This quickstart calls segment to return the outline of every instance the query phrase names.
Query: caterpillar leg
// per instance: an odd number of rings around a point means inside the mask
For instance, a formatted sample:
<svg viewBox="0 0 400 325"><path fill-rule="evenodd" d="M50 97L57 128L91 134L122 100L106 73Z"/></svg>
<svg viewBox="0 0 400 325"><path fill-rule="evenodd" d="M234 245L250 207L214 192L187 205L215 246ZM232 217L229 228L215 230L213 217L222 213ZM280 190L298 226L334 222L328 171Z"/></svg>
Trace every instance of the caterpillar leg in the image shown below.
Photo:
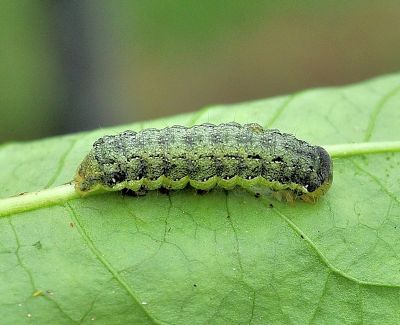
<svg viewBox="0 0 400 325"><path fill-rule="evenodd" d="M159 188L159 192L162 194L166 194L167 195L169 194L171 190L167 188L162 186L162 187Z"/></svg>
<svg viewBox="0 0 400 325"><path fill-rule="evenodd" d="M250 194L257 198L263 197L266 196L270 196L272 191L271 190L271 189L263 187L264 186L252 186L244 189L246 191Z"/></svg>
<svg viewBox="0 0 400 325"><path fill-rule="evenodd" d="M146 187L143 186L138 189L139 190L134 191L130 189L126 188L122 189L121 192L123 196L131 196L135 197L139 196L143 196L147 194L148 190Z"/></svg>
<svg viewBox="0 0 400 325"><path fill-rule="evenodd" d="M319 198L315 196L304 194L301 197L301 198L304 202L311 203L312 203L312 204L317 202Z"/></svg>
<svg viewBox="0 0 400 325"><path fill-rule="evenodd" d="M272 193L272 197L279 201L286 202L292 205L293 205L297 197L297 193L291 190L281 190L279 191L273 191Z"/></svg>
<svg viewBox="0 0 400 325"><path fill-rule="evenodd" d="M200 195L204 195L210 192L210 190L196 189L196 194Z"/></svg>
<svg viewBox="0 0 400 325"><path fill-rule="evenodd" d="M327 192L330 187L332 182L332 178L330 178L319 187L314 192L308 193L303 194L300 196L303 201L310 203L316 203L319 199L321 197Z"/></svg>

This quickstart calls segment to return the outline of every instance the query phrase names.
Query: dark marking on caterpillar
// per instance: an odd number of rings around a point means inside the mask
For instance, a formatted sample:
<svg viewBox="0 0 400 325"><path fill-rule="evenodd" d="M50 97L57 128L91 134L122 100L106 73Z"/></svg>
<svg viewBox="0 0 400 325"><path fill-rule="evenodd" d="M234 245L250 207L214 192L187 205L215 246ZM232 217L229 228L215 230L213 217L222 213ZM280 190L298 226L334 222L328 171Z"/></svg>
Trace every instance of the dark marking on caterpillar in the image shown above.
<svg viewBox="0 0 400 325"><path fill-rule="evenodd" d="M82 194L100 189L111 191L127 189L138 192L163 188L174 190L181 189L189 185L198 190L207 191L216 186L229 190L237 186L248 188L264 186L272 190L279 199L290 201L299 198L313 203L329 189L333 179L332 161L328 153L321 147L311 145L288 134L283 133L275 129L264 129L256 123L242 125L232 122L218 125L208 124L196 125L192 127L174 126L161 129L148 128L138 132L126 131L119 134L102 137L95 142L92 149L81 164L75 177L75 188Z"/></svg>

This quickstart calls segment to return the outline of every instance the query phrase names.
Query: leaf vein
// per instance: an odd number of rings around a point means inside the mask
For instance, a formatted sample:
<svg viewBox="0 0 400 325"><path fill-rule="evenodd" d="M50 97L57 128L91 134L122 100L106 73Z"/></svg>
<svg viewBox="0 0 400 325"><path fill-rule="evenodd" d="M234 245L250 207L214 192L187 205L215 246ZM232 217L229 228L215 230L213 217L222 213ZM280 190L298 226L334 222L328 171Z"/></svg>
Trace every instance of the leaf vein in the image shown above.
<svg viewBox="0 0 400 325"><path fill-rule="evenodd" d="M299 93L294 93L286 98L286 99L280 107L278 107L276 111L272 116L269 121L265 124L265 128L271 128L271 127L282 114L284 111L289 105L293 100Z"/></svg>
<svg viewBox="0 0 400 325"><path fill-rule="evenodd" d="M390 91L379 100L372 113L371 114L364 139L364 141L368 142L371 138L372 137L372 133L375 127L377 119L383 108L390 98L396 95L400 90L400 86L396 87Z"/></svg>
<svg viewBox="0 0 400 325"><path fill-rule="evenodd" d="M318 248L308 236L293 222L281 212L278 209L274 208L273 211L281 218L297 233L304 238L304 239L315 252L319 257L323 263L325 263L327 267L331 269L331 271L351 281L361 285L381 287L398 288L400 289L400 285L394 284L388 284L384 283L367 281L361 280L352 276L347 274L343 271L334 266L327 258Z"/></svg>
<svg viewBox="0 0 400 325"><path fill-rule="evenodd" d="M380 187L382 191L386 193L392 200L398 202L396 203L400 203L400 201L395 194L394 194L387 189L380 181L377 177L368 171L366 170L353 160L351 160L351 161L356 168L368 176Z"/></svg>
<svg viewBox="0 0 400 325"><path fill-rule="evenodd" d="M76 139L71 140L69 145L67 149L62 155L59 160L56 171L53 176L49 179L48 183L46 184L44 188L48 188L53 185L57 178L60 174L62 171L67 157L72 150L78 139L79 138L74 138Z"/></svg>
<svg viewBox="0 0 400 325"><path fill-rule="evenodd" d="M320 310L320 306L323 298L324 298L325 295L327 290L327 286L329 279L331 275L330 271L327 275L326 280L325 278L324 286L322 290L321 294L316 305L316 307L311 316L309 323L313 323L319 310Z"/></svg>
<svg viewBox="0 0 400 325"><path fill-rule="evenodd" d="M76 213L72 207L68 202L66 205L70 212L71 217L77 228L82 238L90 250L96 258L111 274L115 279L128 294L131 298L133 302L139 306L143 311L146 316L155 324L162 324L164 323L156 319L145 309L129 286L120 275L112 266L101 254L96 247L93 242L90 238L81 224L79 219Z"/></svg>
<svg viewBox="0 0 400 325"><path fill-rule="evenodd" d="M227 213L228 214L227 218L234 235L235 241L235 247L238 263L241 275L242 278L244 274L244 271L242 263L240 249L240 245L236 228L235 227L231 218L232 218L232 214L230 212L229 205L228 201L229 193L228 191L225 191L226 195L226 199L225 201Z"/></svg>
<svg viewBox="0 0 400 325"><path fill-rule="evenodd" d="M32 290L32 294L35 290L39 289L38 288L35 283L33 276L31 272L22 260L21 255L20 257L19 251L21 247L21 245L18 234L11 220L11 218L7 218L8 222L13 232L16 241L17 247L16 251L15 253L19 264L23 270L24 270L28 277L31 284ZM50 302L68 319L73 322L77 322L71 318L61 307L56 300L53 299L46 295L43 295L38 297L39 298L41 297L46 300ZM34 296L28 296L26 300L27 300Z"/></svg>

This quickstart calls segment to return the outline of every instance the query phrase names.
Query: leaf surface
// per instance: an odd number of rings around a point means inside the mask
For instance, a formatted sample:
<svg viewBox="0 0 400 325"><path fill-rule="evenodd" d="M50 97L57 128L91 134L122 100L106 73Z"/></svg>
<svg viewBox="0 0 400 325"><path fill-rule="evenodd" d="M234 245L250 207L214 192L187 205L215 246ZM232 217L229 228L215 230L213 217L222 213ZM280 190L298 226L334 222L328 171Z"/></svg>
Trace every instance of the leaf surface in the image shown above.
<svg viewBox="0 0 400 325"><path fill-rule="evenodd" d="M0 219L0 324L63 324L84 323L117 324L137 323L194 324L277 324L338 323L398 324L400 320L400 153L383 153L334 159L334 181L331 190L315 205L298 202L291 206L266 197L257 198L240 188L227 192L217 189L203 196L190 189L165 194L155 191L144 197L132 197L111 193L70 201L63 206L46 207ZM78 165L98 137L129 129L137 130L147 127L163 127L175 124L190 125L205 122L257 122L266 127L277 128L314 144L333 144L357 142L400 140L400 75L392 75L345 87L304 91L288 96L241 104L210 107L195 113L171 118L24 143L0 145L0 197L57 186L71 180Z"/></svg>

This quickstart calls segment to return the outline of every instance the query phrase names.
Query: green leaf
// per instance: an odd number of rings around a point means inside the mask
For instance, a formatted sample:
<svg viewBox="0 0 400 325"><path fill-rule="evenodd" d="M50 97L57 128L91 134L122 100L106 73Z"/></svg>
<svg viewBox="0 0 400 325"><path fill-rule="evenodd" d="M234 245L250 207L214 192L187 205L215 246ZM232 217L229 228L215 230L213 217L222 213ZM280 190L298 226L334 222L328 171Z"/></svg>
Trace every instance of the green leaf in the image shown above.
<svg viewBox="0 0 400 325"><path fill-rule="evenodd" d="M69 201L63 205L47 206L31 211L0 218L0 324L69 324L74 323L133 324L161 323L172 324L235 324L338 323L398 324L400 320L400 153L383 152L378 154L350 156L345 155L334 160L334 180L331 190L315 205L296 202L293 206L278 202L269 197L257 198L240 189L226 192L218 189L202 196L190 189L164 194L154 191L143 197L127 197L115 192ZM274 127L315 144L332 145L344 143L400 140L400 74L383 77L348 87L304 91L293 95L248 103L207 108L199 112L166 119L25 143L0 145L0 197L57 186L71 180L78 165L98 137L130 128L136 130L147 127L163 127L174 124L190 125L203 122L257 122L266 127Z"/></svg>

